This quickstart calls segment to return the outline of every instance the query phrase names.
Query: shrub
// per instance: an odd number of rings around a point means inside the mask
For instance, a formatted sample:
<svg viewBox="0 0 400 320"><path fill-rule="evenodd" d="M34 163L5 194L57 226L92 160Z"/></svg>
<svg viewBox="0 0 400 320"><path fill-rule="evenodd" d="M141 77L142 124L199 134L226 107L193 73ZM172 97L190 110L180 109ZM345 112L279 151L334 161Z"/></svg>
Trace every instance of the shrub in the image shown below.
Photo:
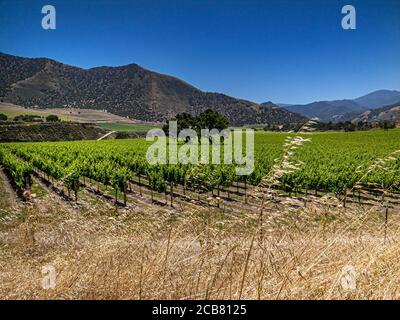
<svg viewBox="0 0 400 320"><path fill-rule="evenodd" d="M37 122L42 120L40 115L19 115L14 118L14 121L33 122Z"/></svg>
<svg viewBox="0 0 400 320"><path fill-rule="evenodd" d="M51 122L56 122L60 121L60 118L56 115L50 115L46 117L46 121Z"/></svg>

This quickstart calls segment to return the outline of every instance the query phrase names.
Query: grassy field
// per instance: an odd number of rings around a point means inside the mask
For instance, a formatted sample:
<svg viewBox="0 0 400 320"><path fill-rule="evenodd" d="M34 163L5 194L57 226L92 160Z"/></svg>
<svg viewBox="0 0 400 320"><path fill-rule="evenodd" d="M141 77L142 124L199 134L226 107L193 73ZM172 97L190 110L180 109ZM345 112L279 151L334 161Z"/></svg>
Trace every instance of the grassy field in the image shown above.
<svg viewBox="0 0 400 320"><path fill-rule="evenodd" d="M106 129L111 131L124 132L146 132L152 129L161 127L161 125L157 126L158 125L142 124L134 124L114 123L101 123L99 124L98 124L101 128Z"/></svg>
<svg viewBox="0 0 400 320"><path fill-rule="evenodd" d="M32 108L24 107L8 103L0 103L0 112L6 115L11 118L14 118L15 116L27 114L30 115L38 115L44 117L50 114L58 115L62 120L66 121L98 123L119 124L135 124L135 121L116 115L106 112L102 110L84 109L74 108L54 108L44 109Z"/></svg>
<svg viewBox="0 0 400 320"><path fill-rule="evenodd" d="M375 201L349 201L346 205L332 194L309 194L305 196L276 192L267 193L265 201L258 188L248 188L247 196L243 194L243 185L236 194L236 186L219 194L212 192L202 195L202 200L190 190L182 196L182 187L175 186L175 200L171 204L168 189L154 196L146 182L139 183L136 177L129 188L127 206L114 204L113 189L91 179L79 180L82 185L77 201L66 198L66 194L59 191L63 184L40 174L33 177L33 194L27 203L16 197L3 167L0 171L0 202L3 212L0 216L0 261L2 268L0 275L0 299L37 299L399 299L400 273L400 205L398 194L389 199L397 202L389 204L380 197ZM299 170L297 178L328 182L335 186L353 176L359 166L362 170L362 176L369 171L375 179L391 177L398 182L399 157L389 159L393 166L386 167L384 158L400 147L400 130L345 133L317 133L302 135L312 140L297 147L290 158L303 160L305 169ZM85 152L113 155L113 160L120 153L138 150L141 159L149 143L141 139L115 141L7 144L13 148L31 150L35 157L45 153L50 155L43 168L51 168L51 159L69 155L80 164L87 158ZM285 152L284 143L288 134L257 132L255 137L257 169L263 162L274 174L285 169L285 165L272 166ZM55 289L47 290L42 288L43 275L41 271L44 266L51 266L57 274ZM111 173L116 172L108 158L105 164ZM377 159L381 159L378 166L373 166ZM101 165L95 157L95 165Z"/></svg>
<svg viewBox="0 0 400 320"><path fill-rule="evenodd" d="M5 109L0 108L0 113L4 114L11 120L20 115L36 115L44 118L53 113L51 113L43 111L37 111L28 109L18 110L9 109L3 108ZM64 115L59 115L59 118L63 121L75 121L74 117L72 117Z"/></svg>
<svg viewBox="0 0 400 320"><path fill-rule="evenodd" d="M246 210L240 213L233 213L211 208L169 208L143 203L143 199L138 193L136 207L117 210L101 199L87 192L82 195L78 203L71 206L48 188L46 196L33 199L30 205L12 209L9 216L1 221L0 230L1 252L0 295L1 299L398 299L400 280L396 275L400 272L399 231L400 222L398 212L392 212L386 224L383 208L355 207L335 208L331 205L314 203L305 208L297 208L288 204L269 204L261 221L259 212ZM56 272L55 289L46 290L42 287L43 275L41 271L44 266L51 266Z"/></svg>

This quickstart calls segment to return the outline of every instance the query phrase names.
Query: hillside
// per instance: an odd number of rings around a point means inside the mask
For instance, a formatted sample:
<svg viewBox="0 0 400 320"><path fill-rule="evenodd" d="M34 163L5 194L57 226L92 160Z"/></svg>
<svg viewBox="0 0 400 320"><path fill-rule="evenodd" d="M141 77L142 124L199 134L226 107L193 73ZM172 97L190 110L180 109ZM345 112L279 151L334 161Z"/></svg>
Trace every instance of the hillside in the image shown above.
<svg viewBox="0 0 400 320"><path fill-rule="evenodd" d="M137 124L150 125L154 123L136 121L132 120L106 112L102 110L70 108L35 108L23 107L8 103L4 103L0 102L0 113L4 114L11 118L12 118L18 115L37 115L45 117L51 114L59 116L61 120L85 123L128 124Z"/></svg>
<svg viewBox="0 0 400 320"><path fill-rule="evenodd" d="M400 101L400 92L393 90L379 90L354 99L348 99L328 101L319 101L301 105L280 105L290 111L298 113L310 118L318 117L321 121L328 122L330 121L335 122L349 121L370 110L378 109L395 103Z"/></svg>
<svg viewBox="0 0 400 320"><path fill-rule="evenodd" d="M0 122L0 142L31 142L54 141L92 140L96 140L110 131L100 128L94 125L68 122L52 123L23 123L5 124Z"/></svg>
<svg viewBox="0 0 400 320"><path fill-rule="evenodd" d="M371 109L375 109L394 104L400 101L400 92L395 90L378 90L371 93L358 98L354 99L354 101L367 108Z"/></svg>
<svg viewBox="0 0 400 320"><path fill-rule="evenodd" d="M351 100L336 100L334 101L323 101L315 102L305 105L299 105L287 106L286 109L290 111L299 113L310 118L318 117L322 121L328 122L329 121L340 121L343 115L350 113L359 113L367 110L355 102Z"/></svg>
<svg viewBox="0 0 400 320"><path fill-rule="evenodd" d="M196 114L208 108L212 108L226 116L232 125L259 124L276 124L304 122L306 117L278 108L273 104L259 105L249 101L234 98L218 93L204 92L179 79L147 70L136 64L117 67L98 67L90 69L82 69L77 67L66 65L50 59L42 58L33 59L17 57L0 53L0 69L4 72L0 73L0 102L7 102L29 107L36 106L43 108L76 108L104 110L117 115L145 121L164 121L182 112Z"/></svg>
<svg viewBox="0 0 400 320"><path fill-rule="evenodd" d="M353 122L362 121L366 121L370 122L377 121L389 121L400 122L400 101L397 103L380 108L371 110L369 110L361 114L360 114L353 118Z"/></svg>

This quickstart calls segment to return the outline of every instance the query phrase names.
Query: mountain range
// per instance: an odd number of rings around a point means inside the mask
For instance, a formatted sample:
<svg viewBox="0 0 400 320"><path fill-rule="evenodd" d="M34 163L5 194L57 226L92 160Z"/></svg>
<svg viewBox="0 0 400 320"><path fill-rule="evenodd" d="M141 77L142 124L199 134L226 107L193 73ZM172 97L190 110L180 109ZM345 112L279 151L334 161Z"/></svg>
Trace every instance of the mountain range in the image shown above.
<svg viewBox="0 0 400 320"><path fill-rule="evenodd" d="M400 91L392 90L378 90L354 99L350 99L327 101L319 101L301 105L296 105L280 104L281 107L293 112L299 113L309 118L319 118L321 121L328 122L350 121L362 118L365 119L379 119L373 116L369 117L365 117L366 114L376 115L380 113L379 111L387 111L397 105L400 105ZM397 116L395 120L400 120Z"/></svg>
<svg viewBox="0 0 400 320"><path fill-rule="evenodd" d="M7 102L28 107L55 108L77 108L106 110L111 113L129 118L153 122L164 121L173 117L178 113L186 112L196 114L209 108L219 112L227 117L231 125L302 123L307 120L305 116L289 111L272 103L258 104L250 101L234 98L220 93L204 92L177 78L148 70L136 64L131 64L118 67L97 67L89 69L84 69L68 65L46 58L26 58L0 53L0 102Z"/></svg>
<svg viewBox="0 0 400 320"><path fill-rule="evenodd" d="M389 121L400 122L400 100L399 102L391 105L382 107L380 108L369 110L358 115L354 118L352 120L353 122L364 121L370 122L379 121Z"/></svg>

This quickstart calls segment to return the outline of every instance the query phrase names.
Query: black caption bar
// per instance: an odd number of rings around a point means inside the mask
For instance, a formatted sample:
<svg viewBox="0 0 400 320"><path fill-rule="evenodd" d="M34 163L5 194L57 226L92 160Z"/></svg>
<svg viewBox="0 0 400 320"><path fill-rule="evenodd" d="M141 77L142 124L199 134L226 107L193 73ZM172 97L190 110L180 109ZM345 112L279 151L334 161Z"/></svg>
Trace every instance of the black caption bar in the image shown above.
<svg viewBox="0 0 400 320"><path fill-rule="evenodd" d="M334 316L341 317L347 314L347 308L354 308L358 315L366 314L374 311L377 312L379 307L387 313L389 305L398 309L399 302L374 301L370 302L364 301L255 301L251 300L233 301L214 301L160 300L152 301L4 301L0 302L0 307L3 312L8 308L11 315L17 316L21 313L36 314L42 318L56 319L61 315L65 317L73 317L80 316L87 312L93 317L98 316L109 319L201 319L205 318L220 319L274 319L292 316L303 316L310 318L320 319L321 312Z"/></svg>

